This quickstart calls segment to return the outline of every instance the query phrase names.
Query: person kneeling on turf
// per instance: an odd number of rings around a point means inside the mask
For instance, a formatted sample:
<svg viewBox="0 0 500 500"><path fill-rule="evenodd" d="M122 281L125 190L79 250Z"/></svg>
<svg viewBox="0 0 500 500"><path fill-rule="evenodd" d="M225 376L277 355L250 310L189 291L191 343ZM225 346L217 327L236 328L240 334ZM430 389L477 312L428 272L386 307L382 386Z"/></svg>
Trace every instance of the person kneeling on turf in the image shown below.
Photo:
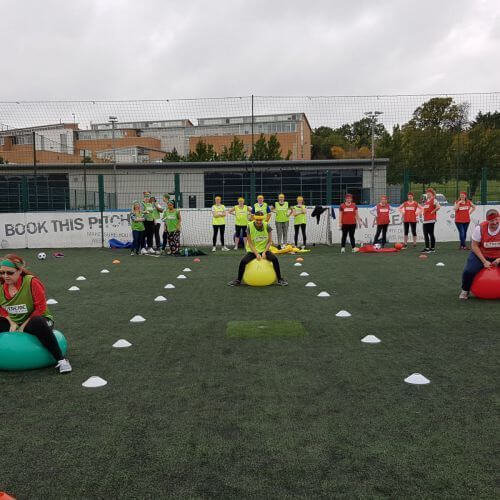
<svg viewBox="0 0 500 500"><path fill-rule="evenodd" d="M500 214L495 208L487 211L486 216L486 220L477 226L472 233L471 242L472 240L471 250L462 277L462 290L460 293L459 298L463 300L468 299L469 294L474 278L479 271L484 268L488 268L492 266L500 266Z"/></svg>
<svg viewBox="0 0 500 500"><path fill-rule="evenodd" d="M238 278L228 283L231 287L240 285L245 271L246 265L254 259L260 260L265 259L270 260L278 278L277 284L281 286L289 285L288 283L281 275L278 259L269 249L272 244L272 239L271 234L272 228L263 220L267 217L261 212L257 212L254 217L253 221L249 222L248 226L246 247L247 253L242 259L239 265Z"/></svg>

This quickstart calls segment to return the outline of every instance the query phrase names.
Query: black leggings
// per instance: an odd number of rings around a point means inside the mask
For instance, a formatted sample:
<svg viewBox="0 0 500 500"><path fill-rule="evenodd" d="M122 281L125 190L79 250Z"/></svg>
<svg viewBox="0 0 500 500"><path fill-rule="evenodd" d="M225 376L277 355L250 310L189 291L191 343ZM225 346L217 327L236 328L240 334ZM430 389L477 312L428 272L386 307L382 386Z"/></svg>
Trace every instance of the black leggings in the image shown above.
<svg viewBox="0 0 500 500"><path fill-rule="evenodd" d="M161 246L160 231L161 223L155 223L154 228L154 235L156 247L158 250Z"/></svg>
<svg viewBox="0 0 500 500"><path fill-rule="evenodd" d="M33 316L28 322L24 328L24 332L31 334L37 337L40 342L52 355L56 361L62 360L64 358L56 338L53 332L52 327L53 323L48 321L45 317L39 316ZM0 317L0 332L8 332L10 327L9 321L5 317Z"/></svg>
<svg viewBox="0 0 500 500"><path fill-rule="evenodd" d="M217 235L220 230L220 237L221 245L225 247L224 241L225 225L213 225L213 244L214 248L216 246L217 236Z"/></svg>
<svg viewBox="0 0 500 500"><path fill-rule="evenodd" d="M303 246L306 246L306 224L304 223L302 224L298 224L294 225L294 232L295 230L294 237L294 242L296 247L298 246L298 242L299 228L301 229L302 234Z"/></svg>
<svg viewBox="0 0 500 500"><path fill-rule="evenodd" d="M252 252L248 252L242 259L240 262L238 272L238 280L242 282L243 275L247 264L256 258L255 254ZM278 258L270 251L266 251L266 259L271 262L276 273L278 280L282 279L280 269Z"/></svg>
<svg viewBox="0 0 500 500"><path fill-rule="evenodd" d="M416 222L404 222L404 235L407 236L408 236L410 227L411 227L411 231L413 236L416 236Z"/></svg>
<svg viewBox="0 0 500 500"><path fill-rule="evenodd" d="M352 248L356 247L355 246L355 236L356 224L342 224L342 229L341 227L342 232L341 245L342 248L345 248L347 237L347 235L349 235L350 243Z"/></svg>
<svg viewBox="0 0 500 500"><path fill-rule="evenodd" d="M239 238L241 237L245 238L246 236L247 226L243 226L237 225L235 227L235 238Z"/></svg>
<svg viewBox="0 0 500 500"><path fill-rule="evenodd" d="M153 246L153 242L155 231L155 225L154 221L144 221L145 231L145 244L147 248L152 248Z"/></svg>
<svg viewBox="0 0 500 500"><path fill-rule="evenodd" d="M379 242L379 238L380 234L382 234L382 238L381 240L382 246L385 246L386 242L386 237L388 228L388 224L385 224L381 225L377 225L377 227L374 240L374 244L380 243Z"/></svg>
<svg viewBox="0 0 500 500"><path fill-rule="evenodd" d="M425 242L425 248L429 248L434 249L435 247L435 240L434 231L435 223L433 222L431 223L424 223L423 226L423 231ZM430 241L430 246L429 243L429 239Z"/></svg>

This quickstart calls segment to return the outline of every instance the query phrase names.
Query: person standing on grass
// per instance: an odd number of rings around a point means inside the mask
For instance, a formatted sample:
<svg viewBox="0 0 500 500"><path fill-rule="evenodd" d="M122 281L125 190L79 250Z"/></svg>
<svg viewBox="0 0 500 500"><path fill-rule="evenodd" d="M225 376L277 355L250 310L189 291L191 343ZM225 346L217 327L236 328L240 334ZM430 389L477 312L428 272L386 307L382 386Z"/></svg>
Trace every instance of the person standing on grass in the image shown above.
<svg viewBox="0 0 500 500"><path fill-rule="evenodd" d="M250 208L244 203L245 201L243 197L239 197L238 200L238 204L228 210L228 214L234 214L235 218L235 229L234 246L234 250L237 250L240 238L243 238L244 245L246 245L246 235L247 227L249 220Z"/></svg>
<svg viewBox="0 0 500 500"><path fill-rule="evenodd" d="M500 266L500 215L497 209L489 209L486 214L486 220L480 224L476 226L472 233L471 242L471 252L468 257L462 277L462 289L458 298L464 300L468 299L470 291L474 278L478 272L484 268L488 269L494 266Z"/></svg>
<svg viewBox="0 0 500 500"><path fill-rule="evenodd" d="M270 208L266 202L264 202L264 196L262 195L258 195L257 199L257 203L255 203L252 209L252 214L256 214L257 212L261 212L265 214L266 214L266 222L270 222L269 221L271 217L271 212Z"/></svg>
<svg viewBox="0 0 500 500"><path fill-rule="evenodd" d="M143 194L144 196L142 204L142 211L144 215L145 237L145 245L146 251L152 254L156 253L153 247L154 234L155 230L154 215L154 208L153 203L151 203L151 192L144 192Z"/></svg>
<svg viewBox="0 0 500 500"><path fill-rule="evenodd" d="M374 244L379 244L379 238L382 234L381 243L382 248L385 247L387 240L387 232L390 222L390 214L392 209L388 203L387 195L382 195L379 203L374 207L369 212L376 217L377 226L375 235L374 240Z"/></svg>
<svg viewBox="0 0 500 500"><path fill-rule="evenodd" d="M212 207L212 214L213 236L213 245L212 252L215 252L216 250L217 235L220 234L221 248L222 251L229 251L224 242L224 237L226 221L226 211L225 207L221 202L221 197L216 195L214 204Z"/></svg>
<svg viewBox="0 0 500 500"><path fill-rule="evenodd" d="M159 252L161 245L160 235L161 221L161 212L163 212L163 207L159 204L154 196L151 196L150 200L153 207L153 212L154 228L155 250Z"/></svg>
<svg viewBox="0 0 500 500"><path fill-rule="evenodd" d="M241 285L246 265L254 259L260 260L262 259L271 261L278 280L277 283L280 286L285 286L289 283L282 278L278 258L269 250L272 243L271 228L265 220L266 218L263 212L257 212L254 216L254 220L248 223L248 229L246 249L247 252L240 262L239 266L237 279L228 283L229 286L237 286Z"/></svg>
<svg viewBox="0 0 500 500"><path fill-rule="evenodd" d="M288 241L288 236L290 215L292 212L287 201L285 201L285 194L278 194L278 200L271 209L276 215L275 218L275 223L276 227L278 248L281 249L282 245L286 245Z"/></svg>
<svg viewBox="0 0 500 500"><path fill-rule="evenodd" d="M413 247L415 248L417 244L417 236L416 229L417 219L418 203L414 199L414 194L410 191L407 196L407 200L399 206L399 210L403 217L404 233L404 240L403 249L407 249L409 229L411 228L412 235L413 239Z"/></svg>
<svg viewBox="0 0 500 500"><path fill-rule="evenodd" d="M144 224L144 218L143 214L141 210L141 205L138 201L134 201L132 205L132 211L130 215L130 223L132 231L132 236L133 238L131 255L139 255L144 244L144 235L145 231Z"/></svg>
<svg viewBox="0 0 500 500"><path fill-rule="evenodd" d="M294 218L294 239L295 247L298 247L298 241L299 229L302 234L302 245L301 249L306 249L306 222L307 212L303 197L298 195L297 199L297 203L292 209L291 214Z"/></svg>
<svg viewBox="0 0 500 500"><path fill-rule="evenodd" d="M467 197L466 193L462 191L459 195L459 199L455 202L454 206L455 214L455 223L459 234L460 244L460 250L468 250L466 243L466 238L467 232L470 222L470 215L475 211L476 207Z"/></svg>
<svg viewBox="0 0 500 500"><path fill-rule="evenodd" d="M54 358L59 373L67 373L73 371L70 363L63 355L53 331L54 320L46 304L45 288L40 280L26 269L26 262L18 256L13 254L8 254L0 260L0 332L24 332L35 336Z"/></svg>
<svg viewBox="0 0 500 500"><path fill-rule="evenodd" d="M164 228L162 250L164 253L168 242L169 250L168 254L175 255L179 255L180 245L181 219L180 210L175 208L175 204L173 200L169 200L167 206L162 215L162 219L164 223Z"/></svg>
<svg viewBox="0 0 500 500"><path fill-rule="evenodd" d="M345 248L347 237L348 235L353 253L355 250L355 234L356 226L360 219L358 215L358 209L355 203L353 202L351 194L346 194L344 203L341 204L339 208L339 219L338 225L342 232L341 243L341 253L345 253Z"/></svg>
<svg viewBox="0 0 500 500"><path fill-rule="evenodd" d="M437 213L441 208L435 197L436 194L434 188L428 188L426 192L426 199L421 207L419 207L423 217L423 229L425 244L425 246L421 253L435 253L435 234L434 236L435 225L437 218Z"/></svg>

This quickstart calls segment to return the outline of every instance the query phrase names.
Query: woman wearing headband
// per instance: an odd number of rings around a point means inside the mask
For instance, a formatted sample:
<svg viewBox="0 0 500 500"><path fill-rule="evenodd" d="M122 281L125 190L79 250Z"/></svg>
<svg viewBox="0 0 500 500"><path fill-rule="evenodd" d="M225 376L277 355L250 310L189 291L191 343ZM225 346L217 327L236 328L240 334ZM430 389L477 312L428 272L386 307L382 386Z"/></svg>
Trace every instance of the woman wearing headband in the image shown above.
<svg viewBox="0 0 500 500"><path fill-rule="evenodd" d="M141 204L137 201L132 202L132 210L130 214L130 223L132 231L132 236L133 238L131 255L138 255L143 250L145 229L144 226L144 217L141 208Z"/></svg>
<svg viewBox="0 0 500 500"><path fill-rule="evenodd" d="M435 190L432 188L428 188L426 192L426 199L423 204L419 207L421 212L423 215L423 230L425 243L425 247L420 253L435 253L435 238L434 231L437 218L437 211L439 211L440 207L439 203L435 200Z"/></svg>
<svg viewBox="0 0 500 500"><path fill-rule="evenodd" d="M164 253L168 242L169 248L169 253L172 255L179 255L180 243L181 219L181 215L179 210L175 208L174 200L169 200L167 204L167 209L162 212L162 219L164 223L164 227L162 249Z"/></svg>
<svg viewBox="0 0 500 500"><path fill-rule="evenodd" d="M471 249L462 277L462 289L459 295L460 299L464 300L468 299L469 294L474 278L478 272L484 268L489 268L492 266L500 266L500 213L495 209L489 209L486 214L486 220L480 224L476 226L472 233L471 240Z"/></svg>
<svg viewBox="0 0 500 500"><path fill-rule="evenodd" d="M455 202L454 206L455 216L455 223L459 234L460 244L460 250L467 250L466 239L467 232L470 222L470 216L477 207L467 198L467 194L464 192L460 192L459 199Z"/></svg>
<svg viewBox="0 0 500 500"><path fill-rule="evenodd" d="M216 252L216 245L218 232L220 234L221 248L222 251L229 251L224 242L224 238L226 219L226 211L225 207L221 202L221 197L216 195L214 204L212 207L212 214L213 236L213 245L212 252Z"/></svg>
<svg viewBox="0 0 500 500"><path fill-rule="evenodd" d="M262 194L257 196L257 201L252 208L252 214L256 214L257 212L261 212L265 214L265 219L268 223L271 217L271 212L270 208L266 202L264 202L264 197Z"/></svg>
<svg viewBox="0 0 500 500"><path fill-rule="evenodd" d="M389 204L387 203L388 199L386 195L382 195L380 201L378 204L370 210L370 213L376 217L376 222L377 226L375 235L374 240L374 244L378 245L380 240L382 248L385 247L387 240L387 232L390 222L390 213L393 211ZM381 240L379 239L381 234L382 237Z"/></svg>
<svg viewBox="0 0 500 500"><path fill-rule="evenodd" d="M302 196L297 196L297 203L292 209L291 213L294 218L294 241L296 248L298 245L298 241L299 229L302 234L302 249L305 249L306 245L306 207L304 204L304 200Z"/></svg>
<svg viewBox="0 0 500 500"><path fill-rule="evenodd" d="M352 200L352 194L346 194L344 203L341 204L339 208L339 227L342 231L341 244L341 253L345 253L345 247L348 234L349 236L351 246L353 253L355 250L355 233L357 222L360 221L356 204Z"/></svg>
<svg viewBox="0 0 500 500"><path fill-rule="evenodd" d="M289 207L289 203L285 201L285 194L278 194L278 200L271 209L276 215L275 218L275 223L276 227L278 248L281 249L282 244L286 245L288 241L289 222L292 211Z"/></svg>
<svg viewBox="0 0 500 500"><path fill-rule="evenodd" d="M404 243L403 248L406 249L407 248L409 229L411 228L413 239L413 247L416 247L417 241L417 235L416 231L417 217L418 203L414 199L414 194L410 191L407 196L407 200L399 206L399 212L403 215L404 237Z"/></svg>
<svg viewBox="0 0 500 500"><path fill-rule="evenodd" d="M28 333L37 337L40 342L52 355L57 363L56 367L60 373L69 373L72 369L70 363L63 355L52 329L54 324L53 317L47 307L44 287L40 280L27 270L24 260L13 254L7 254L0 262L0 332L15 331Z"/></svg>
<svg viewBox="0 0 500 500"><path fill-rule="evenodd" d="M234 214L235 218L235 229L234 246L234 250L238 250L238 243L242 237L245 245L246 245L247 226L249 221L250 207L244 204L245 200L241 196L238 200L238 204L228 210L228 214Z"/></svg>

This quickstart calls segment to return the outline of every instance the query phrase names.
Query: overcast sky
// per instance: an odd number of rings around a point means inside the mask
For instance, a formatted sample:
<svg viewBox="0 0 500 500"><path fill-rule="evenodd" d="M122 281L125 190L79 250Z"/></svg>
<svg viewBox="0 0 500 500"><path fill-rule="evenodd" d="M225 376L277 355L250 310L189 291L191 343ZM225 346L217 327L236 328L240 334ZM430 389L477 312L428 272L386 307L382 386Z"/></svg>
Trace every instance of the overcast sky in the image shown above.
<svg viewBox="0 0 500 500"><path fill-rule="evenodd" d="M500 1L496 0L299 0L174 0L74 0L3 0L0 4L0 33L1 59L0 100L83 99L151 99L259 95L366 95L399 93L484 92L500 90Z"/></svg>

